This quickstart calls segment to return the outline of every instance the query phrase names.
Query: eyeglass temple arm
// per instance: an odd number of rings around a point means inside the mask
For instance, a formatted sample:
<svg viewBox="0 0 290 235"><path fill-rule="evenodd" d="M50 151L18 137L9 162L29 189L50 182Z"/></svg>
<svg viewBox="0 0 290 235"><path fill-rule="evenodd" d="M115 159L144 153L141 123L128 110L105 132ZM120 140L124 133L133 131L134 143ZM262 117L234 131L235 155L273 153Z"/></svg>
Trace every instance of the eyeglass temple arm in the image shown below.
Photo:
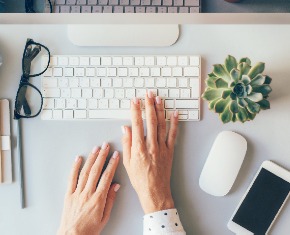
<svg viewBox="0 0 290 235"><path fill-rule="evenodd" d="M25 115L30 116L31 114L31 110L28 103L26 98L25 96L27 88L28 87L24 86L19 90L18 99L18 100L22 101L21 102L17 102L16 105L16 109L19 114L22 107L23 107L23 108Z"/></svg>

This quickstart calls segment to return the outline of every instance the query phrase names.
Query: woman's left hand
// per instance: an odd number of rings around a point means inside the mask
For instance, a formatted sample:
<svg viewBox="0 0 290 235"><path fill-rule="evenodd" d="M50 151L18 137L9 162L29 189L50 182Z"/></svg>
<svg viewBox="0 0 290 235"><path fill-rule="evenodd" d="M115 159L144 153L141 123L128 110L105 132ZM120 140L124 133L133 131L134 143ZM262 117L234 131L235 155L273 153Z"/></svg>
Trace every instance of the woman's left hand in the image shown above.
<svg viewBox="0 0 290 235"><path fill-rule="evenodd" d="M64 235L68 234L73 235L99 235L107 223L109 219L114 202L116 193L120 187L119 183L111 185L119 160L119 153L115 151L111 158L108 165L102 175L102 171L110 148L107 143L103 143L102 148L95 147L93 150L81 171L79 176L79 172L82 161L81 157L77 157L73 167L67 192L65 198L64 208L63 212L61 225L58 232L58 235Z"/></svg>

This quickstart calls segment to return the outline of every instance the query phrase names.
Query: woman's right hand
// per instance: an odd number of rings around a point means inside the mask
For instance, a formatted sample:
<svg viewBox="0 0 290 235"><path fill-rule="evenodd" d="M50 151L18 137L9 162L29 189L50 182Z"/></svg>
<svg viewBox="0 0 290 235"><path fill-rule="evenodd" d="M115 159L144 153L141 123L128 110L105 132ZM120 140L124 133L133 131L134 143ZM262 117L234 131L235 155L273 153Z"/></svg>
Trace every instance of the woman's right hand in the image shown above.
<svg viewBox="0 0 290 235"><path fill-rule="evenodd" d="M124 134L123 139L123 157L124 165L134 188L137 193L145 214L151 213L157 211L174 208L174 202L171 194L170 181L173 157L174 147L178 126L178 112L176 111L172 114L169 131L167 135L164 109L164 105L160 97L154 97L149 90L145 100L145 103L147 130L147 138L144 137L142 114L140 107L140 101L136 98L131 102L132 124L132 131L129 127L123 126L122 129Z"/></svg>

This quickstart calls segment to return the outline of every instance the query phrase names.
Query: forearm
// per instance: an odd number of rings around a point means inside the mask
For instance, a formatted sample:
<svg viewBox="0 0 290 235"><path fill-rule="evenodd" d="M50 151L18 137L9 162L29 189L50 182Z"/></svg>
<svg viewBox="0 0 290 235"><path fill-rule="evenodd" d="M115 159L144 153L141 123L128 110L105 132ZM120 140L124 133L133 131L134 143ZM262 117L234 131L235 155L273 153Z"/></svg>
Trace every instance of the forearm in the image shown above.
<svg viewBox="0 0 290 235"><path fill-rule="evenodd" d="M184 230L179 217L178 213L176 209L167 209L169 210L164 210L144 215L143 235L185 235L186 233Z"/></svg>

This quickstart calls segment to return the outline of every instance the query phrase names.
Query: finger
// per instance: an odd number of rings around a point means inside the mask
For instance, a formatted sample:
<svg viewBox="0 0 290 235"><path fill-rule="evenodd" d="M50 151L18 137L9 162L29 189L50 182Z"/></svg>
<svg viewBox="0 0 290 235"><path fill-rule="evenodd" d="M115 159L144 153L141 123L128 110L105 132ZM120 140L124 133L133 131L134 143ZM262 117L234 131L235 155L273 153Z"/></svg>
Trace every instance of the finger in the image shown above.
<svg viewBox="0 0 290 235"><path fill-rule="evenodd" d="M151 144L152 145L157 144L157 118L155 109L154 104L154 100L153 96L152 91L148 91L148 92L145 99L145 109L146 115L147 133L147 143Z"/></svg>
<svg viewBox="0 0 290 235"><path fill-rule="evenodd" d="M80 168L81 167L82 159L81 157L77 156L74 163L73 167L71 171L69 182L68 188L67 191L68 194L71 194L75 192L77 186L77 182Z"/></svg>
<svg viewBox="0 0 290 235"><path fill-rule="evenodd" d="M120 127L122 128L123 137L122 137L123 155L123 159L124 165L127 165L129 162L131 158L131 153L132 139L132 135L130 127L125 126Z"/></svg>
<svg viewBox="0 0 290 235"><path fill-rule="evenodd" d="M165 115L163 103L160 97L158 95L155 100L156 105L154 106L156 107L157 119L158 126L157 131L158 135L157 133L158 142L159 144L164 143L165 145L166 139L166 128Z"/></svg>
<svg viewBox="0 0 290 235"><path fill-rule="evenodd" d="M102 195L102 198L106 199L108 192L109 189L111 184L116 170L118 165L119 159L119 152L115 151L108 164L103 174L102 175L96 190L96 195Z"/></svg>
<svg viewBox="0 0 290 235"><path fill-rule="evenodd" d="M178 126L178 111L175 111L171 116L170 124L170 128L168 133L167 142L167 146L169 149L173 149L174 147L175 142L177 134Z"/></svg>
<svg viewBox="0 0 290 235"><path fill-rule="evenodd" d="M102 145L102 147L98 154L98 156L90 170L87 182L85 186L85 190L91 192L91 193L95 192L97 185L98 182L101 174L107 157L109 152L109 147L108 143L104 142Z"/></svg>
<svg viewBox="0 0 290 235"><path fill-rule="evenodd" d="M142 114L140 106L140 100L136 98L135 97L131 103L131 109L132 127L132 145L133 145L140 149L144 148L145 144L144 137L144 132L143 125Z"/></svg>
<svg viewBox="0 0 290 235"><path fill-rule="evenodd" d="M118 184L113 184L110 188L108 194L104 211L103 215L102 222L104 225L107 224L108 220L109 220L110 216L115 200L117 191L120 189L120 185Z"/></svg>

